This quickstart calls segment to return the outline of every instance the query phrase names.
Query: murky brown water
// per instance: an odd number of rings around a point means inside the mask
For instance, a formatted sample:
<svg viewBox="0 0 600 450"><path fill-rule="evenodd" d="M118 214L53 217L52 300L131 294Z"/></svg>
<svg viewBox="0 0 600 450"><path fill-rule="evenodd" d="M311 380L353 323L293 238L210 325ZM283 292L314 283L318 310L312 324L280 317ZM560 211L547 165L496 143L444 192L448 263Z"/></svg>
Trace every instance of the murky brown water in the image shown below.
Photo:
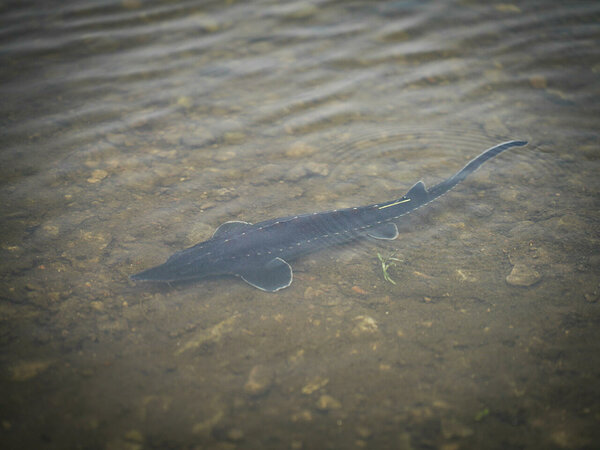
<svg viewBox="0 0 600 450"><path fill-rule="evenodd" d="M1 5L0 96L1 256L0 277L0 439L3 448L193 449L332 448L415 449L509 448L592 449L600 440L600 284L599 141L600 3L533 1L489 4L472 1L416 2L171 2L94 1ZM510 139L527 139L530 145L501 154L445 197L400 222L401 236L393 242L366 242L318 253L294 262L294 284L275 294L261 292L232 277L174 286L131 283L127 276L164 261L172 253L210 237L216 226L228 220L259 221L279 216L367 204L399 197L418 179L430 186L449 176L484 149ZM391 264L385 281L378 253Z"/></svg>

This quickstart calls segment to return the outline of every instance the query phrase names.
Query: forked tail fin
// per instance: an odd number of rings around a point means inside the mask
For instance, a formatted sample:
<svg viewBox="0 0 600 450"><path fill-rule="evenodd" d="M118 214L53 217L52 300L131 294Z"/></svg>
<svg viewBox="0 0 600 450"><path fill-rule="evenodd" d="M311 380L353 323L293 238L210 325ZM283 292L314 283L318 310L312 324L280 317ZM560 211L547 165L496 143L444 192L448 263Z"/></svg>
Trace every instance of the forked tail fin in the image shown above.
<svg viewBox="0 0 600 450"><path fill-rule="evenodd" d="M434 186L427 191L429 195L429 201L430 201L444 194L466 178L481 166L486 161L496 156L507 149L517 146L523 146L527 144L527 141L509 141L495 146L485 151L477 157L470 161L466 166L451 177L444 181Z"/></svg>

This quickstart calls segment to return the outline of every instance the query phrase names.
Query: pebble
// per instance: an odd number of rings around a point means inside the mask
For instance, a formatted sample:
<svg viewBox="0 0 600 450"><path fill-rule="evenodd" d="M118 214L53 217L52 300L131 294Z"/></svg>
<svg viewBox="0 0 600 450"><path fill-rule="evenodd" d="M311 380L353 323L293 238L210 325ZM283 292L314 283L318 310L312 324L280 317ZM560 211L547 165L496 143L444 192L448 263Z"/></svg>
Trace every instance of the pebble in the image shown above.
<svg viewBox="0 0 600 450"><path fill-rule="evenodd" d="M325 378L318 376L309 381L309 383L302 388L302 393L306 395L309 395L318 390L322 388L328 384L329 380L328 378Z"/></svg>
<svg viewBox="0 0 600 450"><path fill-rule="evenodd" d="M204 30L208 32L214 32L218 31L220 27L220 23L216 20L213 18L204 16L200 22L203 29Z"/></svg>
<svg viewBox="0 0 600 450"><path fill-rule="evenodd" d="M208 224L202 222L198 222L191 226L191 227L185 238L185 245L193 245L206 240L210 238L214 232L215 228Z"/></svg>
<svg viewBox="0 0 600 450"><path fill-rule="evenodd" d="M319 410L323 411L327 411L331 410L340 409L342 406L340 402L334 398L326 394L321 396L317 402L316 406Z"/></svg>
<svg viewBox="0 0 600 450"><path fill-rule="evenodd" d="M240 144L246 139L246 135L242 132L236 131L229 131L231 132L226 132L223 137L224 142L231 145Z"/></svg>
<svg viewBox="0 0 600 450"><path fill-rule="evenodd" d="M97 311L103 311L104 309L104 303L101 301L91 301L90 304L91 308Z"/></svg>
<svg viewBox="0 0 600 450"><path fill-rule="evenodd" d="M193 107L193 103L191 98L187 96L180 96L177 100L177 105L186 108L186 109L191 107L192 105Z"/></svg>
<svg viewBox="0 0 600 450"><path fill-rule="evenodd" d="M534 269L527 265L523 263L516 263L513 267L512 271L506 278L507 283L513 286L517 286L526 287L530 286L536 283L541 279L541 275Z"/></svg>
<svg viewBox="0 0 600 450"><path fill-rule="evenodd" d="M309 410L305 409L297 413L294 413L291 417L292 422L311 422L313 419L312 414Z"/></svg>
<svg viewBox="0 0 600 450"><path fill-rule="evenodd" d="M369 316L358 315L353 319L356 323L354 328L351 333L356 336L363 334L372 334L378 331L378 326L376 320Z"/></svg>
<svg viewBox="0 0 600 450"><path fill-rule="evenodd" d="M243 440L244 436L244 432L241 429L237 428L231 428L227 433L227 439L231 441L237 442Z"/></svg>
<svg viewBox="0 0 600 450"><path fill-rule="evenodd" d="M260 365L256 365L251 370L249 374L248 379L244 386L244 391L251 396L260 396L265 394L272 386L274 379L274 373L267 367Z"/></svg>
<svg viewBox="0 0 600 450"><path fill-rule="evenodd" d="M447 439L458 438L464 438L468 437L472 435L474 431L469 427L463 424L451 419L442 419L441 427L442 431L442 435Z"/></svg>
<svg viewBox="0 0 600 450"><path fill-rule="evenodd" d="M360 295L366 295L367 293L365 290L360 287L355 285L350 289L354 292Z"/></svg>
<svg viewBox="0 0 600 450"><path fill-rule="evenodd" d="M121 317L119 318L112 318L105 316L106 317L99 318L96 324L98 331L108 333L115 333L127 331L129 328L128 323L126 319Z"/></svg>
<svg viewBox="0 0 600 450"><path fill-rule="evenodd" d="M178 355L186 351L197 348L207 342L218 342L225 335L233 331L235 323L239 314L235 314L227 318L215 325L207 329L202 329L197 332L185 343L181 344L174 354Z"/></svg>
<svg viewBox="0 0 600 450"><path fill-rule="evenodd" d="M495 9L498 11L506 13L520 13L522 12L520 8L517 5L505 3L500 3L495 5Z"/></svg>
<svg viewBox="0 0 600 450"><path fill-rule="evenodd" d="M503 202L510 203L510 202L514 202L517 200L518 196L518 191L513 189L507 188L508 189L503 189L499 194L499 196Z"/></svg>
<svg viewBox="0 0 600 450"><path fill-rule="evenodd" d="M252 182L252 184L260 184L271 183L280 180L284 174L282 168L276 164L270 163L263 166L257 170L257 176Z"/></svg>
<svg viewBox="0 0 600 450"><path fill-rule="evenodd" d="M316 148L301 141L298 141L293 144L285 153L286 156L292 158L301 158L313 155L317 150Z"/></svg>
<svg viewBox="0 0 600 450"><path fill-rule="evenodd" d="M472 205L468 208L473 214L474 215L479 218L484 218L488 217L492 215L494 211L494 209L492 206L484 204L479 204L477 205Z"/></svg>
<svg viewBox="0 0 600 450"><path fill-rule="evenodd" d="M308 170L303 166L295 166L284 174L284 179L288 181L293 182L297 181L307 176L308 174Z"/></svg>
<svg viewBox="0 0 600 450"><path fill-rule="evenodd" d="M363 439L368 439L371 437L372 433L372 431L368 428L364 426L358 426L356 429L356 431L359 437Z"/></svg>
<svg viewBox="0 0 600 450"><path fill-rule="evenodd" d="M309 300L315 299L315 298L319 297L324 294L324 290L316 289L310 286L308 286L305 290L304 294L303 295L304 299Z"/></svg>
<svg viewBox="0 0 600 450"><path fill-rule="evenodd" d="M213 159L217 162L225 162L230 160L236 157L236 152L232 151L218 151L213 157Z"/></svg>
<svg viewBox="0 0 600 450"><path fill-rule="evenodd" d="M327 164L323 163L310 162L305 165L306 171L311 175L327 176L329 173L329 167Z"/></svg>
<svg viewBox="0 0 600 450"><path fill-rule="evenodd" d="M44 371L50 366L51 362L49 361L22 361L12 366L10 370L11 376L11 381L26 381L35 377Z"/></svg>
<svg viewBox="0 0 600 450"><path fill-rule="evenodd" d="M104 170L100 169L98 169L93 171L91 175L87 180L88 183L92 183L92 184L100 182L102 180L108 176L108 172Z"/></svg>
<svg viewBox="0 0 600 450"><path fill-rule="evenodd" d="M293 7L288 10L286 16L292 19L305 19L312 16L316 15L318 12L318 7L310 2L297 2Z"/></svg>
<svg viewBox="0 0 600 450"><path fill-rule="evenodd" d="M127 441L143 442L143 437L142 433L138 430L134 429L127 431L124 437Z"/></svg>
<svg viewBox="0 0 600 450"><path fill-rule="evenodd" d="M176 142L182 141L184 145L193 148L202 147L215 140L213 133L209 130L202 127L198 127L183 136L179 134L173 136L169 135L168 139L173 140Z"/></svg>
<svg viewBox="0 0 600 450"><path fill-rule="evenodd" d="M529 81L531 86L536 89L543 89L547 88L547 82L546 78L540 75L538 75L530 77Z"/></svg>
<svg viewBox="0 0 600 450"><path fill-rule="evenodd" d="M60 233L60 229L58 225L50 224L44 224L39 230L36 234L44 238L54 238L58 237Z"/></svg>

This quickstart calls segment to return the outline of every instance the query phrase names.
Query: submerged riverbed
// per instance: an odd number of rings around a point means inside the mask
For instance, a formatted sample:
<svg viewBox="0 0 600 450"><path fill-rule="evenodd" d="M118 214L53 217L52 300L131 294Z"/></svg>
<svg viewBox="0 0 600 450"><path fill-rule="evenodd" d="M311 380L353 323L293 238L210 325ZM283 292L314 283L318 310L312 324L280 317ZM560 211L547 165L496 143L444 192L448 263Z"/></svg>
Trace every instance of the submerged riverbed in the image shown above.
<svg viewBox="0 0 600 450"><path fill-rule="evenodd" d="M595 2L526 2L491 4L467 1L417 2L188 2L94 1L2 6L0 190L3 205L0 246L0 346L0 440L5 448L88 448L111 449L172 448L371 448L410 449L513 448L593 449L600 436L600 362L598 354L600 306L598 95L600 8ZM294 283L274 295L256 290L235 278L215 278L181 285L132 283L128 276L165 261L172 253L209 238L221 223L235 219L254 223L277 217L370 204L398 198L419 179L429 187L450 176L487 147L512 139L529 140L527 147L511 149L487 163L452 192L398 222L400 235L395 241L366 241L316 253L294 262Z"/></svg>

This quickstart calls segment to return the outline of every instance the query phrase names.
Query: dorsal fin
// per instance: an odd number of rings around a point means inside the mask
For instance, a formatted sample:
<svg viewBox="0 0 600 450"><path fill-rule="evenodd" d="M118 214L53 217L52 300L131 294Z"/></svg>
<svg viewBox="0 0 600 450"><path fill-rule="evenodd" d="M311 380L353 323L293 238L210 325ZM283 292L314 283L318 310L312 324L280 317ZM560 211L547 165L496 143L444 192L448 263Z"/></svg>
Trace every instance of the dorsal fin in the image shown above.
<svg viewBox="0 0 600 450"><path fill-rule="evenodd" d="M411 199L413 201L422 201L428 199L428 193L423 182L424 181L419 181L413 185L405 195L404 197Z"/></svg>
<svg viewBox="0 0 600 450"><path fill-rule="evenodd" d="M215 231L212 237L224 237L233 234L237 232L241 232L245 228L251 226L252 224L242 221L229 221L220 225Z"/></svg>

